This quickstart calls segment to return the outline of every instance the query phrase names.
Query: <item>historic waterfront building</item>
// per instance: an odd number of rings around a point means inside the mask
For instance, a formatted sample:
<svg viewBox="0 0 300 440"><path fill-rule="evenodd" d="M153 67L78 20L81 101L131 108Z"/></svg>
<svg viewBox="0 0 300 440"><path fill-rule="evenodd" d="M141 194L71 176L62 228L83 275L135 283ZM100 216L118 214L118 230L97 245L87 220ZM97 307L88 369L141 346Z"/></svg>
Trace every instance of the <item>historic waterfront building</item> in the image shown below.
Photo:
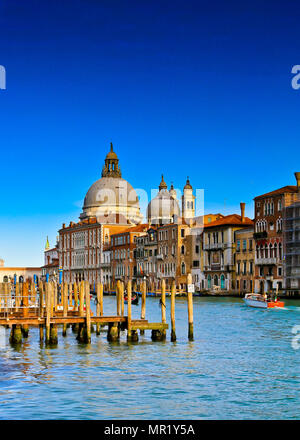
<svg viewBox="0 0 300 440"><path fill-rule="evenodd" d="M26 281L27 279L34 280L38 282L41 276L41 267L6 267L3 260L1 258L0 273L0 282L7 282L11 283L20 282Z"/></svg>
<svg viewBox="0 0 300 440"><path fill-rule="evenodd" d="M196 218L194 222L194 225L191 231L192 232L188 238L187 236L187 245L189 249L189 254L191 257L191 261L190 263L193 282L195 286L195 291L199 292L205 288L204 261L203 242L203 238L204 226L211 223L224 217L222 214L218 213L219 214L207 214L203 216Z"/></svg>
<svg viewBox="0 0 300 440"><path fill-rule="evenodd" d="M93 283L97 281L106 282L112 275L103 270L107 265L107 261L104 261L104 251L107 259L107 249L110 244L111 235L120 233L139 224L142 219L138 198L136 192L130 184L122 178L119 160L111 145L110 150L106 157L101 178L94 183L88 191L85 198L82 212L80 216L80 221L76 223L71 222L67 227L64 223L59 232L59 268L62 273L63 281L70 282L87 280Z"/></svg>
<svg viewBox="0 0 300 440"><path fill-rule="evenodd" d="M157 231L154 227L150 227L145 234L141 234L136 240L136 256L137 278L137 284L139 285L143 280L147 280L148 287L152 292L158 287L157 284Z"/></svg>
<svg viewBox="0 0 300 440"><path fill-rule="evenodd" d="M47 238L44 254L44 266L42 266L42 277L44 281L59 281L59 242L57 241L56 245L54 248L50 248L48 237Z"/></svg>
<svg viewBox="0 0 300 440"><path fill-rule="evenodd" d="M187 241L189 235L191 231L191 227L186 224L172 224L160 226L157 230L157 278L160 282L163 278L166 283L166 287L169 289L174 278L178 289L182 289L186 287L187 281L187 275L191 270L191 257Z"/></svg>
<svg viewBox="0 0 300 440"><path fill-rule="evenodd" d="M297 201L300 184L300 173L295 173L297 182L297 186L286 186L254 198L255 206L255 230L254 234L255 244L255 290L262 293L277 288L285 290L284 273L284 264L283 215L284 209Z"/></svg>
<svg viewBox="0 0 300 440"><path fill-rule="evenodd" d="M112 280L114 284L118 280L124 281L126 283L130 280L136 280L137 269L136 268L136 244L137 238L141 235L145 235L148 225L141 224L125 230L111 236L110 252L111 254L111 264Z"/></svg>
<svg viewBox="0 0 300 440"><path fill-rule="evenodd" d="M236 291L236 276L235 253L235 231L248 228L253 225L252 220L246 217L244 213L245 209L245 204L241 202L241 215L235 214L225 216L219 220L213 221L204 226L203 244L204 256L205 289L210 290L217 290Z"/></svg>
<svg viewBox="0 0 300 440"><path fill-rule="evenodd" d="M288 295L300 295L300 173L295 173L297 181L297 193L294 197L294 202L283 210L283 231L284 253L285 257L284 264L284 269L285 289Z"/></svg>
<svg viewBox="0 0 300 440"><path fill-rule="evenodd" d="M236 276L236 292L241 295L251 292L253 292L254 286L254 268L255 250L253 234L254 232L254 226L251 226L245 229L236 230L234 234L235 236L235 254Z"/></svg>

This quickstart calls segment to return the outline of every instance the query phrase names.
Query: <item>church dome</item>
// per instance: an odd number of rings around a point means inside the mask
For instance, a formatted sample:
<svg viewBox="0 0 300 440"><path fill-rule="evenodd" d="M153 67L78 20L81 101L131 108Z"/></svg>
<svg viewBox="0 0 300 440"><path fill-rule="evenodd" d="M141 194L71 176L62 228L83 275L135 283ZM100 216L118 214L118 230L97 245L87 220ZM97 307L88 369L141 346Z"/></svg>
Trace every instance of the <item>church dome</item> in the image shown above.
<svg viewBox="0 0 300 440"><path fill-rule="evenodd" d="M147 218L149 223L153 224L166 224L175 222L177 217L180 216L180 210L179 205L177 201L171 193L167 190L167 186L164 181L163 177L160 185L158 194L151 201L148 205L147 210Z"/></svg>
<svg viewBox="0 0 300 440"><path fill-rule="evenodd" d="M189 177L187 177L187 179L186 183L184 187L184 191L186 189L192 189L192 187L190 183Z"/></svg>
<svg viewBox="0 0 300 440"><path fill-rule="evenodd" d="M87 193L84 200L83 211L79 218L83 220L90 217L96 217L100 223L140 223L142 219L142 215L140 212L139 200L136 192L132 186L125 180L121 176L121 171L118 162L118 158L111 145L111 150L106 157L101 179L97 180L90 188Z"/></svg>

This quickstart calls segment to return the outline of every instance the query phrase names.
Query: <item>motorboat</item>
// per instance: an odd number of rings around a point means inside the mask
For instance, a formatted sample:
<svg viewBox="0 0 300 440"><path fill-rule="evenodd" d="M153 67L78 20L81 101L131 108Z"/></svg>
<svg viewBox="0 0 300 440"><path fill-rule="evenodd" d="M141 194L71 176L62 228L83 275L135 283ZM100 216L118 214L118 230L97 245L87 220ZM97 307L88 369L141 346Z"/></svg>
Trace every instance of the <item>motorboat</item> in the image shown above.
<svg viewBox="0 0 300 440"><path fill-rule="evenodd" d="M244 301L247 306L266 309L269 308L282 308L284 307L284 303L283 301L279 301L276 295L274 299L270 299L265 295L253 293L249 293L245 295Z"/></svg>

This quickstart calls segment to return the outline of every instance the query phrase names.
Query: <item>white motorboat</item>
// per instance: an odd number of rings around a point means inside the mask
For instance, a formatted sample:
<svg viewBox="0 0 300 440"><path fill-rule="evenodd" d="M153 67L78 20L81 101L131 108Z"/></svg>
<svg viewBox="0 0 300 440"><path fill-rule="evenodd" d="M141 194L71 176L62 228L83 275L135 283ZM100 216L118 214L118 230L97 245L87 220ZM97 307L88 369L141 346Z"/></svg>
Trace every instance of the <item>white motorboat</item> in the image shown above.
<svg viewBox="0 0 300 440"><path fill-rule="evenodd" d="M276 296L275 301L271 300L268 300L267 296L265 295L253 293L249 293L245 295L244 301L247 306L266 309L269 308L275 308L279 307L280 308L284 307L284 302L280 301L278 301Z"/></svg>

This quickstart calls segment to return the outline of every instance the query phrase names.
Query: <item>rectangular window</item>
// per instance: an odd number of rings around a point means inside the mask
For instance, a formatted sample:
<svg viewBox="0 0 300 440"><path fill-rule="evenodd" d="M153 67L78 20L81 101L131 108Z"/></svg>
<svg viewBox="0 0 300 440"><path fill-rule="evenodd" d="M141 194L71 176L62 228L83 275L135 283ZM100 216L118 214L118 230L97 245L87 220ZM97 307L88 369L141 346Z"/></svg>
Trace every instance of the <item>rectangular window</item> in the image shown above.
<svg viewBox="0 0 300 440"><path fill-rule="evenodd" d="M181 237L183 238L185 235L185 230L183 229L181 229Z"/></svg>
<svg viewBox="0 0 300 440"><path fill-rule="evenodd" d="M243 251L246 251L247 247L247 241L245 238L243 241Z"/></svg>

